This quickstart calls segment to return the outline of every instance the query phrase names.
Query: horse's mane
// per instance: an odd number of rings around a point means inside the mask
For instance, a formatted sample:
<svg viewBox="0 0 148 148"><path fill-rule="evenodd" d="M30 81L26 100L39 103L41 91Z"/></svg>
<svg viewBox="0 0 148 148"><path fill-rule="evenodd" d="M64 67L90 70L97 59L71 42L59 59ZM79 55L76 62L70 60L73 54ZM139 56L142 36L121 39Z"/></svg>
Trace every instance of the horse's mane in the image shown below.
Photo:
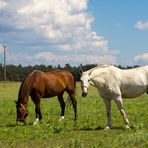
<svg viewBox="0 0 148 148"><path fill-rule="evenodd" d="M86 72L90 74L93 70L95 70L99 68L107 68L113 65L100 65L102 66L97 66L93 68L92 68L87 71Z"/></svg>
<svg viewBox="0 0 148 148"><path fill-rule="evenodd" d="M21 95L21 91L25 81L27 77L26 76L23 80L19 89L18 97L18 101L20 101Z"/></svg>
<svg viewBox="0 0 148 148"><path fill-rule="evenodd" d="M41 71L37 70L33 70L35 71L31 72L31 74L30 74L23 79L19 90L18 97L18 101L20 101L21 97L21 91L27 78L33 74Z"/></svg>

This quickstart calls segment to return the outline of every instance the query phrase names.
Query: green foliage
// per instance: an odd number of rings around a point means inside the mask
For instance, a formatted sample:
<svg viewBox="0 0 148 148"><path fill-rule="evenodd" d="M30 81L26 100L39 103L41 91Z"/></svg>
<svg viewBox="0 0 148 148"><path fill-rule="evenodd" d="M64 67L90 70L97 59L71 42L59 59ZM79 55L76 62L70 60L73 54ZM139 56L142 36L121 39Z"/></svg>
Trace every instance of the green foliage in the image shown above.
<svg viewBox="0 0 148 148"><path fill-rule="evenodd" d="M129 119L132 128L130 130L126 130L122 119L120 113L117 108L115 103L112 101L112 121L113 126L112 130L104 131L103 129L106 125L106 118L105 107L101 98L100 98L96 89L90 86L89 92L87 97L83 98L81 96L81 92L79 83L77 83L77 96L76 96L78 103L78 118L76 124L73 120L74 114L72 106L67 106L65 110L65 120L59 122L60 112L60 106L57 98L56 97L48 99L42 99L41 105L41 109L43 117L43 124L33 126L32 124L35 120L34 105L30 98L28 106L29 114L26 120L27 124L23 126L16 126L16 109L14 101L17 99L18 92L20 85L19 81L18 83L0 83L0 147L5 148L18 148L22 147L27 148L31 147L44 148L96 148L100 147L111 148L109 147L118 148L132 148L130 147L139 148L139 147L144 148L148 147L148 104L148 100L146 94L135 99L131 100L124 100L125 110ZM65 102L68 96L65 93Z"/></svg>

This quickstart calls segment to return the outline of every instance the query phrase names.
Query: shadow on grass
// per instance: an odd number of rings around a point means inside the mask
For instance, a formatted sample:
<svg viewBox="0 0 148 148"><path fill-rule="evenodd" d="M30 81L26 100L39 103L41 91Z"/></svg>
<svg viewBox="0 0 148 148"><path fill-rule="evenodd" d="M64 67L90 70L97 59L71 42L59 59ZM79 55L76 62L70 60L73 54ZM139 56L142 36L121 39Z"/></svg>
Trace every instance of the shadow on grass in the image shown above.
<svg viewBox="0 0 148 148"><path fill-rule="evenodd" d="M73 130L84 131L100 131L105 130L105 127L101 127L99 126L95 128L88 127L76 128ZM111 130L117 130L115 129L124 130L128 130L123 127L118 126L120 127L118 127L112 127ZM133 127L129 128L132 129L133 129Z"/></svg>
<svg viewBox="0 0 148 148"><path fill-rule="evenodd" d="M0 125L0 128L9 127L19 127L23 126L21 127L29 126L33 126L33 124L31 123L27 123L29 124L20 125L16 124L12 124Z"/></svg>
<svg viewBox="0 0 148 148"><path fill-rule="evenodd" d="M82 131L88 131L99 130L103 130L103 128L101 127L92 128L90 127L83 127L81 128L76 128L73 130Z"/></svg>

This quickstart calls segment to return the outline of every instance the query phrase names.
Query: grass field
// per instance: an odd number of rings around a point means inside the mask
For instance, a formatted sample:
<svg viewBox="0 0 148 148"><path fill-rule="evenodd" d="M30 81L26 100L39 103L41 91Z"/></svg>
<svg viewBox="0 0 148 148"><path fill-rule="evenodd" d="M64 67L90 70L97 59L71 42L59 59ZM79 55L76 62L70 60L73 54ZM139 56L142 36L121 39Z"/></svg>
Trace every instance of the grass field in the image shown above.
<svg viewBox="0 0 148 148"><path fill-rule="evenodd" d="M144 94L138 98L130 100L124 100L125 109L130 122L132 128L130 130L126 130L123 121L117 108L114 102L112 100L112 119L113 129L108 131L104 131L103 129L106 125L106 118L105 107L102 100L98 95L98 93L96 89L92 87L89 90L88 96L86 98L82 98L79 84L77 84L77 96L76 96L78 104L78 117L76 127L73 120L74 115L72 106L67 106L65 113L65 120L62 122L58 122L59 117L60 113L60 106L57 98L42 99L41 105L41 109L43 117L43 124L34 126L32 124L35 119L34 104L30 98L28 106L29 111L29 115L26 120L27 124L24 126L16 126L16 109L14 101L17 100L18 91L19 89L20 83L0 83L0 148L31 148L72 148L97 148L101 147L110 148L144 148L148 147L148 95ZM65 102L67 97L65 94Z"/></svg>

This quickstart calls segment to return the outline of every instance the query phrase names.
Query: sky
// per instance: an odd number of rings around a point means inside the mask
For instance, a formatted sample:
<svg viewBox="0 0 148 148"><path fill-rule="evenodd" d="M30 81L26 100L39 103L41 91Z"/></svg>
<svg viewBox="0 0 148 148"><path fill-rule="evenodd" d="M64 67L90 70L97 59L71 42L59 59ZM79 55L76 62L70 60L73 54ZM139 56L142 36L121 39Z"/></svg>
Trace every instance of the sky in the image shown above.
<svg viewBox="0 0 148 148"><path fill-rule="evenodd" d="M49 65L57 65L59 64L63 66L67 63L74 66L78 66L81 64L96 64L100 65L104 64L126 65L144 65L148 64L148 0L43 0L45 1L37 0L0 0L0 63L3 63L3 45L7 46L6 62L9 64L19 65L20 64L25 66L30 65L38 65L42 64Z"/></svg>

